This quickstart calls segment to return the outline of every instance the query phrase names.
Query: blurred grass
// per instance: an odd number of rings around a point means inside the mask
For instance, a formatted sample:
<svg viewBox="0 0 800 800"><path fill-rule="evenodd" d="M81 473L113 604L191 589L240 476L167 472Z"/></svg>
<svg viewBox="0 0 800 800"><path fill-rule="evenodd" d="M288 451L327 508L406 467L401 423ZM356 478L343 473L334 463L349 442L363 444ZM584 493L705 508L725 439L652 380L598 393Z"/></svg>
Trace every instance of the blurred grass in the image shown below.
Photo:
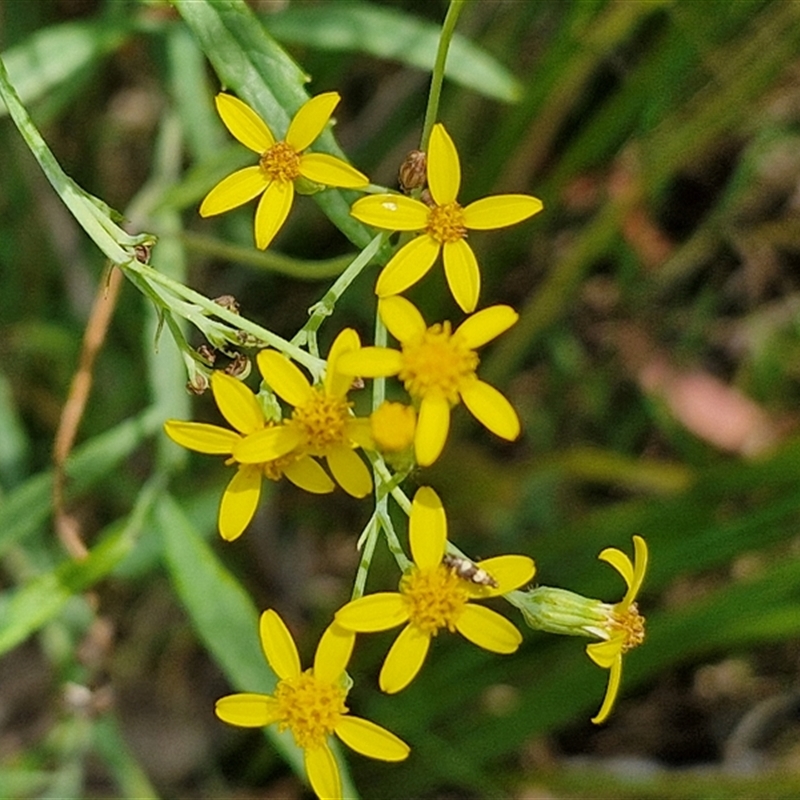
<svg viewBox="0 0 800 800"><path fill-rule="evenodd" d="M634 532L647 537L653 558L641 605L649 623L646 645L626 657L621 707L604 731L585 722L601 701L605 676L586 659L582 643L529 635L519 654L501 660L442 636L418 680L399 698L379 695L374 678L387 644L381 637L359 641L351 707L405 737L414 747L408 763L391 766L349 760L363 797L522 795L531 785L570 797L791 797L799 792L796 727L773 749L764 744L766 772L720 778L725 745L745 711L772 695L796 690L799 605L800 442L796 430L800 354L797 191L800 180L800 5L777 1L553 2L468 3L459 26L462 48L480 47L482 72L455 62L440 112L462 155L463 201L502 191L527 191L545 199L545 212L516 228L471 237L485 276L482 303L509 302L521 311L520 323L483 355L482 374L510 394L527 431L521 443L498 446L461 415L442 462L414 480L433 484L445 500L454 539L469 553L528 552L537 559L537 580L614 601L623 593L618 578L595 558L608 544L628 549ZM79 445L68 467L70 499L92 553L81 565L66 560L51 525L49 454L91 301L105 266L52 194L7 118L0 122L4 175L0 188L0 648L5 737L0 793L17 797L70 796L229 796L285 779L285 768L263 754L263 739L220 727L210 716L214 699L234 687L268 689L269 675L243 619L272 605L290 620L305 656L352 581L355 538L366 520L363 507L341 496L312 500L283 485L268 493L262 513L239 542L225 547L215 535L216 502L229 475L218 462L180 453L157 433L166 416L217 420L208 398L189 403L180 361L142 297L126 285L99 362ZM38 4L9 0L0 11L0 48L14 81L66 172L91 192L124 209L132 225L161 235L153 263L211 297L234 293L245 314L290 338L366 232L346 216L346 197L317 197L346 234L337 233L312 202L302 197L271 253L252 250L252 208L201 222L195 204L219 176L242 162L212 110L213 92L234 84L278 127L309 93L337 89L343 96L335 132L324 144L390 186L405 151L415 147L424 108L426 38L443 17L445 4L393 3L298 5L254 18L234 4L146 3ZM678 390L697 372L757 403L763 440L726 450L695 422ZM371 336L371 272L340 303L322 338L349 323ZM717 687L717 706L697 692L699 670L744 658L755 683ZM440 274L409 293L431 321L455 315ZM635 779L612 777L602 757L634 755L648 768ZM161 760L142 742L162 726L185 749ZM423 44L406 54L387 33L389 19ZM71 681L91 689L84 706L62 704ZM710 423L730 426L726 405L706 397ZM297 83L264 95L271 67ZM712 780L677 768L700 764L717 770ZM109 685L121 700L109 709L96 700ZM81 746L70 747L64 731L81 724ZM395 576L379 558L373 585ZM11 681L23 673L39 677L32 690ZM113 641L96 644L101 624L114 628ZM217 17L226 19L226 41L212 36ZM647 378L667 364L666 382ZM332 39L337 20L350 35Z"/></svg>

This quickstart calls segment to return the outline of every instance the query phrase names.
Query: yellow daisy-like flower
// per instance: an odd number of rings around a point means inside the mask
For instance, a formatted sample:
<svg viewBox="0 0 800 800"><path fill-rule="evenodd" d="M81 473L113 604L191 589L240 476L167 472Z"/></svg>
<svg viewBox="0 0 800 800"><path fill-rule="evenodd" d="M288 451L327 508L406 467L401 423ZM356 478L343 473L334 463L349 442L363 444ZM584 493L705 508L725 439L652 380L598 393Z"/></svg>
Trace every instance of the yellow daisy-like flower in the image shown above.
<svg viewBox="0 0 800 800"><path fill-rule="evenodd" d="M375 290L379 298L399 294L420 280L432 267L438 255L442 250L446 277L453 296L461 308L468 313L476 308L480 290L480 274L476 258L466 239L468 230L487 230L509 226L531 217L542 209L543 203L533 196L518 194L489 196L462 207L456 200L460 186L460 165L457 150L443 125L437 123L432 129L427 156L427 180L433 203L430 207L419 200L396 194L377 194L361 198L352 205L351 215L363 222L379 228L395 231L421 231L422 235L416 237L401 248L387 264L379 276Z"/></svg>
<svg viewBox="0 0 800 800"><path fill-rule="evenodd" d="M415 437L415 451L418 464L428 466L437 459L443 448L448 434L451 408L461 401L484 426L503 439L514 440L520 433L519 418L508 400L496 389L476 377L479 359L475 349L487 343L512 326L519 316L510 306L498 305L486 308L472 315L453 331L449 321L427 327L419 311L407 300L398 295L379 300L379 312L388 329L401 345L401 351L379 347L365 347L342 356L336 368L349 375L364 377L398 376L419 408Z"/></svg>
<svg viewBox="0 0 800 800"><path fill-rule="evenodd" d="M490 577L495 585L474 582L459 576L458 572L443 562L447 543L447 524L444 510L437 494L430 487L422 487L415 493L409 523L409 538L414 564L402 577L398 592L366 595L343 606L335 615L335 622L354 632L377 632L406 624L387 654L379 678L380 689L393 694L406 687L421 669L432 639L443 627L452 632L457 631L474 644L493 652L505 654L516 651L523 638L513 623L492 610L469 601L498 596L515 589L531 580L535 571L534 561L527 556L515 555L500 556L475 563L475 567Z"/></svg>
<svg viewBox="0 0 800 800"><path fill-rule="evenodd" d="M255 215L255 240L258 248L265 250L287 218L294 196L296 179L304 178L315 183L333 187L354 188L368 185L368 178L340 159L327 154L304 152L322 132L340 99L337 92L329 92L312 97L296 113L287 130L285 140L277 141L267 125L251 107L231 94L219 93L215 99L217 110L230 133L245 146L259 155L259 164L236 171L219 182L202 201L199 212L202 217L216 215L237 207L262 194Z"/></svg>
<svg viewBox="0 0 800 800"><path fill-rule="evenodd" d="M620 602L611 607L603 632L607 640L586 646L587 655L601 668L610 670L605 698L598 713L591 721L596 724L604 722L609 715L620 688L623 654L644 642L644 617L640 615L635 601L644 579L648 561L648 551L646 543L642 537L634 535L634 562L623 552L615 548L605 548L598 557L615 568L623 578L627 586L626 594Z"/></svg>
<svg viewBox="0 0 800 800"><path fill-rule="evenodd" d="M281 426L268 423L254 393L240 381L222 372L216 371L211 376L211 388L218 408L233 430L211 424L176 420L166 420L164 427L168 436L179 445L200 453L230 456L228 464L238 463L238 469L225 490L219 507L218 525L221 536L228 541L238 538L251 521L259 502L262 481L264 477L277 481L284 475L297 486L309 492L322 494L333 491L334 484L318 463L299 453L292 453L291 448L278 456L255 463L241 463L233 454L236 445L260 431L280 432Z"/></svg>
<svg viewBox="0 0 800 800"><path fill-rule="evenodd" d="M354 635L333 623L323 634L317 648L312 668L302 671L298 652L289 630L275 611L267 609L260 618L260 639L267 661L279 679L273 694L242 693L226 696L217 701L215 709L217 717L230 724L243 727L261 727L277 723L279 731L289 728L297 745L304 750L305 767L311 787L320 798L342 798L342 785L338 767L329 745L329 736L335 735L350 748L368 757L391 762L404 760L410 752L408 745L386 729L368 720L349 715L345 702L348 689L345 671L354 643Z"/></svg>
<svg viewBox="0 0 800 800"><path fill-rule="evenodd" d="M232 456L242 464L260 464L293 452L306 456L324 457L335 480L347 492L357 498L365 497L372 489L371 475L365 464L354 451L354 447L370 448L372 443L368 419L353 416L347 397L351 379L337 371L338 360L345 354L360 349L359 335L352 329L344 329L332 344L327 361L325 377L321 385L313 386L296 365L280 352L273 350L261 350L257 356L257 363L264 380L279 397L294 407L291 418L278 428L260 430L236 443Z"/></svg>

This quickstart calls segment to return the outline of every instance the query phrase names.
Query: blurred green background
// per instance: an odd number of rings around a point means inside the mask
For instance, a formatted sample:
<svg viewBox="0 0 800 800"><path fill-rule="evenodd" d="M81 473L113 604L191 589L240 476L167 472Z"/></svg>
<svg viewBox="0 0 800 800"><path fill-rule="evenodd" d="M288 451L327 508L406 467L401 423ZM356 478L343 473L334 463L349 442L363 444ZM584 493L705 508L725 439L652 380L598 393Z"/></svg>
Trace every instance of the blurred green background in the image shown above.
<svg viewBox="0 0 800 800"><path fill-rule="evenodd" d="M348 758L354 781L364 798L668 798L797 797L800 793L800 437L800 2L471 0L462 12L439 113L461 152L463 202L496 192L523 191L543 198L545 211L513 229L470 235L484 274L481 304L508 302L521 312L519 325L482 352L481 374L509 395L523 419L524 437L501 445L460 410L443 458L409 483L435 486L447 509L452 539L474 557L521 551L537 559L537 581L614 602L624 594L619 577L595 558L609 544L630 552L633 533L647 538L652 561L639 606L648 619L648 640L625 658L621 698L612 719L599 730L587 722L602 701L606 676L585 657L583 642L526 632L520 652L501 659L443 635L417 680L398 698L379 695L375 677L391 636L362 637L356 649L350 709L389 728L412 744L412 756L399 766ZM58 200L2 108L0 134L0 797L303 797L305 790L260 732L228 728L212 716L216 697L266 681L252 621L257 610L274 606L296 633L306 664L334 609L348 598L358 558L354 546L371 508L346 496L308 497L285 482L266 488L259 514L241 540L225 545L216 534L217 503L230 473L219 459L179 453L160 432L165 417L220 421L210 397L189 397L182 365L144 297L125 283L93 369L94 383L67 472L67 504L92 555L80 564L66 556L52 521L53 443L96 294L108 281L104 260ZM126 215L131 230L158 234L153 264L208 296L235 295L244 315L290 339L355 248L308 198L301 198L267 254L252 249L252 204L215 220L200 220L196 206L215 181L249 159L222 127L211 104L221 82L203 52L197 18L163 3L116 0L6 0L0 7L0 51L13 83L68 175ZM236 47L269 78L269 64L254 57L264 26L311 78L309 92L340 91L335 138L357 167L392 188L399 163L418 141L444 2L252 2L253 26L232 33ZM323 350L345 324L369 339L374 312L372 267L343 298L321 332ZM429 320L460 319L438 269L409 293ZM369 588L391 588L397 576L380 546Z"/></svg>

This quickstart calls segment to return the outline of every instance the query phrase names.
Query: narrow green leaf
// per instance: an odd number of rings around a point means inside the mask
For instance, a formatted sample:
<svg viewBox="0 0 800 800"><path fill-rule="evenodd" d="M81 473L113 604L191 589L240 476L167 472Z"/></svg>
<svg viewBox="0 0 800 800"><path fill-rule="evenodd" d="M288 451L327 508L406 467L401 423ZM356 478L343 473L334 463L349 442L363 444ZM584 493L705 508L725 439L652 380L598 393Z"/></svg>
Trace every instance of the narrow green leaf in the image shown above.
<svg viewBox="0 0 800 800"><path fill-rule="evenodd" d="M311 6L291 5L279 12L263 16L264 23L272 35L281 41L307 45L325 50L365 52L381 58L394 60L425 71L432 71L441 27L394 8L373 6L366 3L330 3ZM445 71L446 77L458 84L472 89L488 97L507 102L517 102L521 93L520 85L510 72L485 51L457 33L452 40Z"/></svg>

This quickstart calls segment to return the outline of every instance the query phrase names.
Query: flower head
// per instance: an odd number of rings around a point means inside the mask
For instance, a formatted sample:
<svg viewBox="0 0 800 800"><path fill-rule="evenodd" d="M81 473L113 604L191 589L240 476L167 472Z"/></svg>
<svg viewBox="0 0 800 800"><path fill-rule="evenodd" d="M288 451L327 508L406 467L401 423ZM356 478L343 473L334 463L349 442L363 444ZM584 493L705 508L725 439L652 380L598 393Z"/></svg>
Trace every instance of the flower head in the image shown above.
<svg viewBox="0 0 800 800"><path fill-rule="evenodd" d="M513 325L519 316L510 306L499 305L486 308L472 315L453 331L449 321L427 327L419 311L407 300L396 295L379 300L379 312L388 329L401 345L401 351L379 347L365 347L342 356L336 367L342 372L363 377L398 376L419 408L415 437L416 460L422 467L432 464L440 455L448 434L451 407L462 401L479 422L503 439L514 440L520 433L519 418L508 400L496 389L476 377L479 360L475 349L490 341Z"/></svg>
<svg viewBox="0 0 800 800"><path fill-rule="evenodd" d="M433 637L443 629L459 633L478 646L496 653L513 653L523 639L515 626L497 612L469 601L497 596L513 590L531 580L536 569L531 558L518 555L501 556L476 563L475 567L491 577L496 586L471 581L460 576L457 570L443 562L447 544L447 521L440 499L430 487L421 487L413 499L409 523L409 540L414 563L401 579L398 592L367 595L345 605L337 613L334 620L343 627L356 632L375 632L406 624L386 656L379 678L380 689L388 693L398 692L408 685L421 668Z"/></svg>
<svg viewBox="0 0 800 800"><path fill-rule="evenodd" d="M268 436L281 436L281 426L267 421L254 393L240 381L220 371L214 371L211 378L211 388L218 407L233 430L210 424L187 421L169 420L165 422L165 432L176 443L196 452L229 456L227 464L238 464L238 469L225 490L219 508L218 525L221 536L228 541L238 538L251 521L259 502L262 477L277 481L284 475L297 486L313 493L329 493L335 486L320 465L289 447L277 456L253 463L241 463L233 454L237 445L259 432L268 432Z"/></svg>
<svg viewBox="0 0 800 800"><path fill-rule="evenodd" d="M279 435L270 430L259 431L236 444L232 456L243 464L263 463L293 451L305 457L324 457L337 483L352 496L363 497L372 490L372 480L366 465L354 452L355 447L371 447L369 420L353 417L347 395L352 379L337 372L337 363L344 353L360 348L359 335L352 329L344 329L332 344L327 361L325 377L321 385L314 386L287 357L275 350L261 350L256 359L264 380L279 397L294 407L291 418L286 420Z"/></svg>
<svg viewBox="0 0 800 800"><path fill-rule="evenodd" d="M261 194L255 217L255 239L258 248L265 249L277 233L288 215L295 194L295 181L301 178L327 186L353 188L368 185L368 179L360 172L336 157L327 154L304 152L322 132L340 99L337 92L329 92L312 97L296 113L289 126L284 140L278 142L270 129L251 107L232 95L220 92L215 99L217 110L230 133L244 145L259 155L259 164L236 171L219 182L203 200L199 211L202 217L216 215L237 207Z"/></svg>
<svg viewBox="0 0 800 800"><path fill-rule="evenodd" d="M272 695L245 693L229 695L217 701L215 710L218 717L225 722L242 727L261 727L276 723L279 730L289 729L297 745L304 750L306 772L312 788L320 798L342 798L342 786L337 763L330 749L329 738L334 734L352 749L366 756L386 761L399 761L406 758L410 750L404 742L384 728L367 720L349 715L345 702L348 690L345 670L354 645L354 634L344 630L334 623L324 633L318 645L312 668L302 671L298 652L289 630L275 611L267 609L260 618L260 635L262 647L267 660L279 680Z"/></svg>
<svg viewBox="0 0 800 800"><path fill-rule="evenodd" d="M477 304L480 288L480 274L476 258L466 239L468 230L484 230L505 227L527 219L542 209L542 202L534 197L522 194L513 194L490 196L462 207L456 200L460 186L460 165L457 150L443 125L437 123L432 129L427 156L427 180L433 203L430 207L419 200L396 194L377 194L361 198L352 205L351 214L362 222L393 231L420 231L421 235L411 240L394 255L379 276L375 291L380 298L400 293L420 280L432 267L438 255L442 250L446 277L454 299L465 312L472 312Z"/></svg>
<svg viewBox="0 0 800 800"><path fill-rule="evenodd" d="M635 600L643 582L647 567L648 557L647 545L642 537L634 535L634 562L623 552L615 548L605 548L598 557L615 568L623 578L627 586L626 594L621 601L609 608L606 623L601 632L606 640L587 645L586 652L597 665L610 671L606 694L600 710L591 721L596 724L602 723L609 715L620 686L623 654L644 642L644 617L639 614Z"/></svg>

